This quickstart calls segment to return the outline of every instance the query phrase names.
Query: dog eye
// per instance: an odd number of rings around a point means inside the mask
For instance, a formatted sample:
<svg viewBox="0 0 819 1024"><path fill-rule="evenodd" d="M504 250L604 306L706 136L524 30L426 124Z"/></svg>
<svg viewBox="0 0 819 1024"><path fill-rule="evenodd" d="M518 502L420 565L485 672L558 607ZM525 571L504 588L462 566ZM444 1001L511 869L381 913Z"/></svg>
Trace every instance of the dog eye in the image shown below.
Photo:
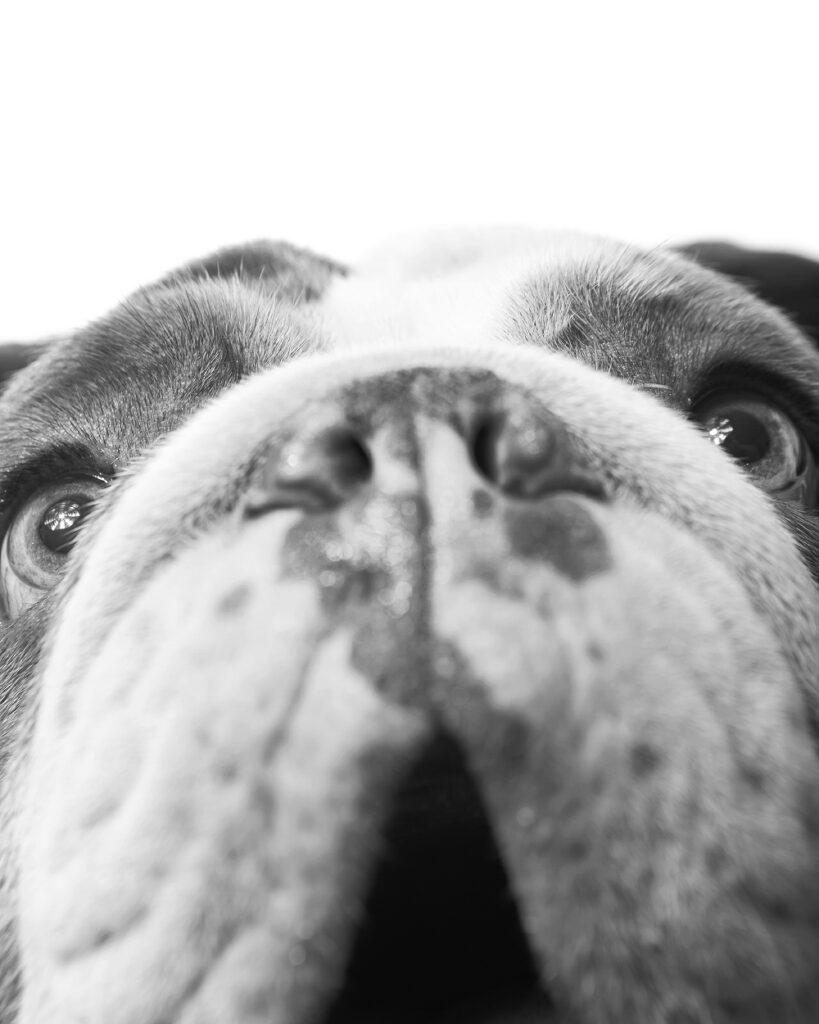
<svg viewBox="0 0 819 1024"><path fill-rule="evenodd" d="M712 442L740 463L764 490L781 498L805 501L812 496L808 492L813 485L814 467L812 455L802 433L787 414L771 401L749 392L724 391L709 396L695 408L694 413Z"/></svg>
<svg viewBox="0 0 819 1024"><path fill-rule="evenodd" d="M88 477L68 480L39 487L18 510L7 529L0 551L0 580L5 608L10 617L14 618L50 590L60 578L67 558L94 503L106 485L103 481Z"/></svg>

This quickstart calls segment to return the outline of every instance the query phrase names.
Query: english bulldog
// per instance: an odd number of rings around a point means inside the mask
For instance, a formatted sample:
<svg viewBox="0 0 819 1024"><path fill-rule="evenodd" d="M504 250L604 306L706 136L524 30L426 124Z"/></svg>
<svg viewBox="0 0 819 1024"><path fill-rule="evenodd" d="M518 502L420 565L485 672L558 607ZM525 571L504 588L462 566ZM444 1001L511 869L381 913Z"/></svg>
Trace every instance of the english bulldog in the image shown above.
<svg viewBox="0 0 819 1024"><path fill-rule="evenodd" d="M819 1020L819 490L819 361L813 339L817 267L798 259L780 278L742 250L706 245L688 254L536 232L463 232L394 247L353 271L286 244L260 243L223 251L168 275L71 337L4 351L8 383L0 401L0 754L2 761L1 1024L812 1024ZM800 324L709 263L780 297ZM787 293L799 271L814 283Z"/></svg>

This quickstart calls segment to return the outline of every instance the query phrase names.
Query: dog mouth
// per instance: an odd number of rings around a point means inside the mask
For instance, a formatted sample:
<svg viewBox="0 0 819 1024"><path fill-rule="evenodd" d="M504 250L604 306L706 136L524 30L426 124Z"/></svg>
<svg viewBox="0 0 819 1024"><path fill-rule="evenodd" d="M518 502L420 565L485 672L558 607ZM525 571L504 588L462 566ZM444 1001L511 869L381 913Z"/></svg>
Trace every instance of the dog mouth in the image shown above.
<svg viewBox="0 0 819 1024"><path fill-rule="evenodd" d="M503 863L481 796L459 747L451 737L441 731L427 746L398 790L382 835L382 849L360 912L360 924L351 949L343 984L323 1019L323 1024L497 1024L525 1024L558 1020L552 998L540 982Z"/></svg>

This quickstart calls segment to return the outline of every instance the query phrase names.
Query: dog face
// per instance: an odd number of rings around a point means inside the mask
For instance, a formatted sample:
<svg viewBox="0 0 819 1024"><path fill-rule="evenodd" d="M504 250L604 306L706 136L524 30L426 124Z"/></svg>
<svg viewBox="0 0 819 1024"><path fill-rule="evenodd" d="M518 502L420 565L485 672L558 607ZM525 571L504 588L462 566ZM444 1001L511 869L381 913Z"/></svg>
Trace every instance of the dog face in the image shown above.
<svg viewBox="0 0 819 1024"><path fill-rule="evenodd" d="M814 1021L819 1010L819 805L815 446L819 438L819 361L808 337L736 283L672 252L645 254L603 241L524 234L464 236L391 253L355 273L286 246L255 245L194 264L145 290L78 335L49 346L11 381L2 399L3 902L6 1024L248 1024L720 1022Z"/></svg>

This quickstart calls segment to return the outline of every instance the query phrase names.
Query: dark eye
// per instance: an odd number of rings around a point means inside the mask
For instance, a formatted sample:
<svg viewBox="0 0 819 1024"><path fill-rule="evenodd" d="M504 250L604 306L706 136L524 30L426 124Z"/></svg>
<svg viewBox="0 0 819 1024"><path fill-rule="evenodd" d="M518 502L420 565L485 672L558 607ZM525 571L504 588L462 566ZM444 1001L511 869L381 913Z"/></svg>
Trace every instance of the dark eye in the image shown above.
<svg viewBox="0 0 819 1024"><path fill-rule="evenodd" d="M61 576L68 555L97 498L106 485L104 481L88 477L72 479L42 486L20 507L8 526L0 551L0 580L5 608L13 619L52 588Z"/></svg>
<svg viewBox="0 0 819 1024"><path fill-rule="evenodd" d="M810 504L815 493L815 462L802 433L789 416L772 401L751 392L721 391L708 396L695 407L694 414L712 442L741 464L764 490L778 497Z"/></svg>

